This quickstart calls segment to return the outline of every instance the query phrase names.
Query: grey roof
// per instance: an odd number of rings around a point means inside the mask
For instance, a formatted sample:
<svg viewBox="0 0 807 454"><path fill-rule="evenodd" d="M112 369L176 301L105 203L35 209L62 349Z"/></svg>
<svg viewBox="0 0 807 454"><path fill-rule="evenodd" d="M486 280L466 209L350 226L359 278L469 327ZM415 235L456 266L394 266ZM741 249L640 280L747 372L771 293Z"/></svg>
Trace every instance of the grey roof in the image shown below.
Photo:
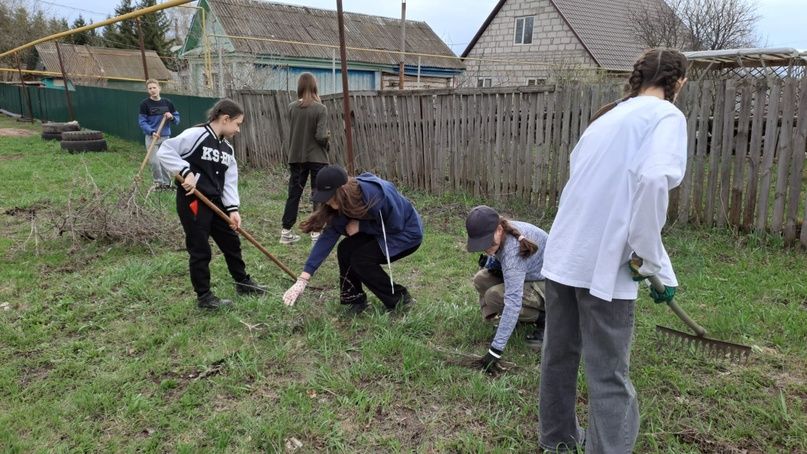
<svg viewBox="0 0 807 454"><path fill-rule="evenodd" d="M108 48L82 45L60 44L60 48L65 68L69 78L84 79L111 77L117 77L137 79L143 79L143 69L141 55L139 50ZM56 47L53 42L47 42L35 46L41 61L47 71L60 72ZM155 51L149 50L145 52L150 77L155 79L166 80L172 79L172 74L166 67ZM91 75L97 77L79 77L82 75Z"/></svg>
<svg viewBox="0 0 807 454"><path fill-rule="evenodd" d="M636 38L631 18L640 3L661 8L667 7L663 0L549 0L572 30L597 64L603 69L627 72L645 48ZM461 56L466 57L499 11L508 0L500 0ZM535 32L540 34L540 29L536 28Z"/></svg>
<svg viewBox="0 0 807 454"><path fill-rule="evenodd" d="M232 36L245 36L330 45L339 45L337 16L336 11L276 3L258 0L208 0L212 13L220 20L226 34ZM400 19L345 12L346 45L350 47L400 51ZM406 51L415 53L444 55L448 58L423 56L420 61L423 66L463 70L464 65L448 47L425 22L406 20ZM333 52L331 48L298 44L231 38L236 51L245 53L331 60ZM388 65L398 65L399 54L387 52L347 50L349 61ZM417 65L419 57L407 55L405 62L409 65Z"/></svg>
<svg viewBox="0 0 807 454"><path fill-rule="evenodd" d="M646 47L636 39L632 18L633 14L642 3L661 8L667 6L660 0L551 0L558 10L601 68L612 70L630 70L636 60Z"/></svg>

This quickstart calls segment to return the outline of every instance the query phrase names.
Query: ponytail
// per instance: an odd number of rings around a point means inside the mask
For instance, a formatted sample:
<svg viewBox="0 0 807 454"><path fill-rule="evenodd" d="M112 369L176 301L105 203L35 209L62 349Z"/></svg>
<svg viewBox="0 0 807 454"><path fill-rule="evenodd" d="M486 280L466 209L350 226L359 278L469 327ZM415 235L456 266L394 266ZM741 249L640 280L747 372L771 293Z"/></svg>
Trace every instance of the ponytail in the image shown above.
<svg viewBox="0 0 807 454"><path fill-rule="evenodd" d="M504 232L516 238L519 243L519 256L523 258L530 257L538 251L538 245L522 235L520 231L509 223L507 219L500 217L500 224L502 227Z"/></svg>

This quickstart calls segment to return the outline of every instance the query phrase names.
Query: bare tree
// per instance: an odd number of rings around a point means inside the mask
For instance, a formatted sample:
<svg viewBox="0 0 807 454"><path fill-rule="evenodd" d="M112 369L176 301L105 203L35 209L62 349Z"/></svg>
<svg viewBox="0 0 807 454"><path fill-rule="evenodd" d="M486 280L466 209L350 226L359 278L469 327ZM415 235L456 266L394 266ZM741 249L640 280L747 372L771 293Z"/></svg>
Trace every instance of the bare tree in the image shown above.
<svg viewBox="0 0 807 454"><path fill-rule="evenodd" d="M641 2L632 15L635 37L647 47L673 47L688 50L714 50L755 46L758 40L755 31L755 27L760 17L757 13L756 0L667 0L663 2Z"/></svg>

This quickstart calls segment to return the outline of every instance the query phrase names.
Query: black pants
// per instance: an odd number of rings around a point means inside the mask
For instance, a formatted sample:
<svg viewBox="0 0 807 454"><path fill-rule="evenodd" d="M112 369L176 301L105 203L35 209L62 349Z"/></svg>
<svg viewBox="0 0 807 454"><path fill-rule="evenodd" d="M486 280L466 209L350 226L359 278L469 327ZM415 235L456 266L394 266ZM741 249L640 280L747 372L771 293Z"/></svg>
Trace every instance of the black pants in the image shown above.
<svg viewBox="0 0 807 454"><path fill-rule="evenodd" d="M295 163L289 164L290 177L288 187L288 195L282 219L282 228L289 229L296 223L299 207L300 200L310 173L310 184L313 191L315 179L320 169L328 164L307 162L305 163ZM313 208L316 209L316 203Z"/></svg>
<svg viewBox="0 0 807 454"><path fill-rule="evenodd" d="M380 265L387 263L386 257L374 236L362 233L358 233L342 240L338 245L337 254L340 272L340 299L343 304L351 304L360 302L367 299L363 289L364 285L389 308L394 308L407 288L395 282L393 294L389 276ZM415 252L420 247L418 245L390 258L392 263Z"/></svg>
<svg viewBox="0 0 807 454"><path fill-rule="evenodd" d="M236 282L242 282L250 278L245 269L245 264L241 256L241 246L239 236L228 224L205 205L194 197L186 196L181 186L177 192L177 211L185 233L186 241L186 248L189 254L189 266L191 281L197 295L201 296L210 290L210 278L209 263L211 259L211 248L209 242L211 236L224 255L230 274ZM195 200L197 211L195 216L190 206ZM223 211L223 206L220 199L213 201Z"/></svg>

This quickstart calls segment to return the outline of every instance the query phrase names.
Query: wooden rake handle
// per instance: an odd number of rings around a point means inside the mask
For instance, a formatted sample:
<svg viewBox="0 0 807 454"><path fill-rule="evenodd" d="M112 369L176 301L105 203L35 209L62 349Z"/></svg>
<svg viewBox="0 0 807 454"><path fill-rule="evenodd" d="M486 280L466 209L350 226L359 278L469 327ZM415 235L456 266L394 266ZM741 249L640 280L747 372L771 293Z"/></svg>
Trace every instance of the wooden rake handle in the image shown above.
<svg viewBox="0 0 807 454"><path fill-rule="evenodd" d="M280 261L264 247L248 232L240 227L235 230L244 237L285 272L295 281L297 280L297 276L284 264ZM194 189L193 194L222 219L230 223L230 217L225 213L197 189ZM175 178L181 185L184 181L184 178L180 175L176 173Z"/></svg>
<svg viewBox="0 0 807 454"><path fill-rule="evenodd" d="M677 305L673 298L673 300L667 303L671 310L700 337L704 337L708 332L696 322L690 318L686 312ZM648 279L652 287L659 293L664 293L666 287L656 275L648 277Z"/></svg>
<svg viewBox="0 0 807 454"><path fill-rule="evenodd" d="M159 139L162 130L166 122L167 119L164 115L156 131L157 137L152 137L152 141L147 149L147 152L143 160L135 177L135 180L139 178L147 163L151 155L155 145Z"/></svg>

